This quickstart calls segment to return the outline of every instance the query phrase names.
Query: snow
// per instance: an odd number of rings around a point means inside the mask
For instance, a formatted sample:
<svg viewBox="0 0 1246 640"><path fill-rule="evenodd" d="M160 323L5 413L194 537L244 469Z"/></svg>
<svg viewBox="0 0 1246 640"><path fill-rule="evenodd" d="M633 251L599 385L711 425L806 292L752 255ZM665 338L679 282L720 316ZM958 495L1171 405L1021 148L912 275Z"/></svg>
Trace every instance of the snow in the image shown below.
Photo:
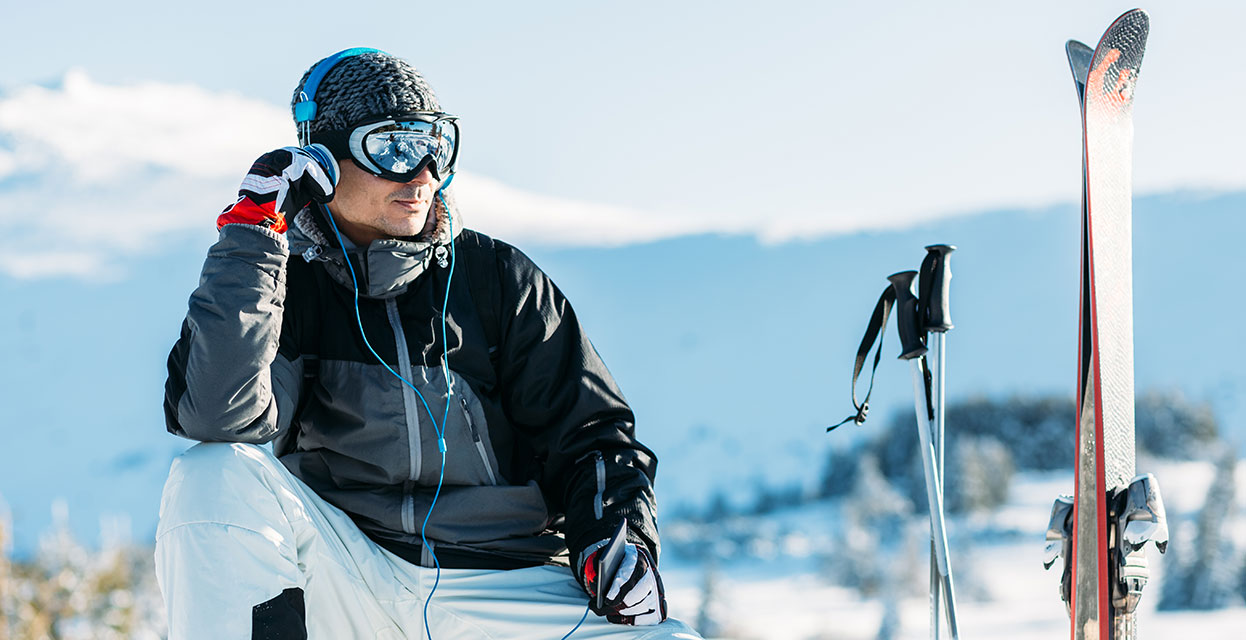
<svg viewBox="0 0 1246 640"><path fill-rule="evenodd" d="M929 637L927 526L925 517L913 516L899 525L870 534L852 522L861 505L823 500L760 515L733 515L710 523L673 520L664 521L662 571L672 615L703 629L709 639L875 640L891 608L895 640L916 640ZM1071 485L1068 473L1017 473L1003 509L948 520L961 637L1042 640L1069 637L1068 619L1057 592L1058 572L1042 569L1043 535L1053 497ZM135 585L103 595L88 591L91 576L116 565L128 522L112 522L100 553L92 555L72 540L67 527L67 506L56 503L57 523L41 544L40 556L48 567L78 567L75 571L52 571L59 581L72 578L77 613L58 627L67 638L110 637L97 624L111 616L134 620L128 637L158 638L163 630L159 595L155 590L150 549L131 548ZM1231 607L1212 611L1155 611L1164 578L1165 561L1152 549L1148 553L1152 577L1144 593L1138 616L1142 637L1151 640L1194 634L1204 637L1239 637L1246 624L1246 608L1239 597ZM1145 463L1176 502L1186 504L1168 515L1181 526L1195 516L1214 474L1212 462ZM849 552L839 545L843 535L870 535L884 576L871 595L828 579ZM1236 492L1234 525L1240 533L1246 523L1246 491ZM707 564L693 557L700 550L715 559ZM88 601L108 603L98 610L87 607ZM1238 485L1245 478L1239 461Z"/></svg>
<svg viewBox="0 0 1246 640"><path fill-rule="evenodd" d="M821 501L763 516L737 517L712 526L670 522L663 527L664 538L672 543L662 559L672 614L695 624L702 607L707 567L681 555L693 533L719 529L724 539L742 539L747 528L771 543L760 554L750 550L750 545L728 545L712 570L715 576L711 612L721 638L731 638L872 640L878 637L885 610L885 601L828 581L819 557L835 554L834 535L845 525L839 504ZM1043 536L1055 495L1071 490L1072 478L1062 473L1017 473L1006 505L997 511L948 520L961 637L1033 640L1068 637L1068 618L1058 594L1059 568L1042 569ZM1163 558L1152 547L1147 551L1152 575L1138 611L1142 638L1174 638L1194 632L1205 637L1239 637L1246 624L1246 604L1215 611L1155 611L1165 570ZM899 627L895 639L929 638L928 562L921 535L904 537L905 550L891 555L891 569L902 577L888 592L898 594ZM1211 462L1143 462L1140 471L1151 471L1158 477L1172 523L1195 516L1215 472ZM1234 523L1239 534L1246 526L1246 492L1238 490ZM1239 465L1236 481L1241 488L1246 477ZM925 526L924 519L913 517L913 527Z"/></svg>

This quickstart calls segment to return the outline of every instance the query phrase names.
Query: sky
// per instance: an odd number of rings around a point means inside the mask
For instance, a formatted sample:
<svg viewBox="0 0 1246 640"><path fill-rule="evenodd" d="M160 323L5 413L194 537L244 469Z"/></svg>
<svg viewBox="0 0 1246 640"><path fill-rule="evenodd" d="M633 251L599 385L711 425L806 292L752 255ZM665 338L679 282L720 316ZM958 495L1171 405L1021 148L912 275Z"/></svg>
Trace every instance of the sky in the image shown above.
<svg viewBox="0 0 1246 640"><path fill-rule="evenodd" d="M116 314L126 300L143 300L144 269L185 248L189 275L215 235L214 223L255 156L295 141L287 104L301 74L318 59L346 47L373 46L409 59L433 84L444 107L462 118L463 146L455 193L469 225L530 250L616 247L700 234L741 234L797 254L804 241L860 231L921 229L928 222L986 211L1050 208L1079 200L1081 140L1075 93L1063 51L1067 38L1093 43L1128 4L1064 0L1036 3L966 2L581 2L333 3L318 1L178 3L119 0L107 3L50 1L6 4L0 46L0 285L16 290L43 279L84 284L105 301L86 314ZM1135 190L1138 195L1246 190L1246 127L1241 116L1246 80L1238 44L1246 3L1165 0L1147 4L1153 27L1136 94ZM646 276L677 288L680 275L748 267L683 249L668 271ZM1216 280L1178 275L1195 304L1221 296ZM712 290L763 320L738 288L749 274L734 274ZM35 323L13 310L44 303L33 298L0 305L15 325ZM887 272L836 275L840 289ZM180 290L177 308L141 311L168 314L171 333L185 308ZM604 324L594 335L629 334L633 327ZM162 354L144 363L159 367L169 335L151 338ZM643 291L646 265L625 270ZM855 347L857 332L827 340ZM573 287L600 288L601 283L566 278ZM14 350L21 376L35 369ZM92 363L110 352L101 347L83 357ZM62 324L39 328L54 341ZM14 400L0 389L0 405Z"/></svg>
<svg viewBox="0 0 1246 640"><path fill-rule="evenodd" d="M446 109L463 117L464 143L458 192L471 225L518 242L565 246L611 246L695 233L749 233L771 243L867 229L903 227L934 218L990 209L1075 201L1079 193L1080 123L1062 44L1071 37L1092 43L1128 5L1106 2L988 3L846 3L640 2L618 3L428 3L224 2L186 6L152 2L77 3L52 1L6 7L6 36L0 48L0 272L19 278L59 275L123 278L125 257L157 250L167 236L209 226L254 156L294 140L285 105L301 73L317 59L344 47L372 45L408 59L430 79ZM1246 84L1236 45L1246 5L1227 2L1158 2L1151 4L1152 34L1137 91L1135 185L1138 193L1246 188L1246 128L1240 115Z"/></svg>

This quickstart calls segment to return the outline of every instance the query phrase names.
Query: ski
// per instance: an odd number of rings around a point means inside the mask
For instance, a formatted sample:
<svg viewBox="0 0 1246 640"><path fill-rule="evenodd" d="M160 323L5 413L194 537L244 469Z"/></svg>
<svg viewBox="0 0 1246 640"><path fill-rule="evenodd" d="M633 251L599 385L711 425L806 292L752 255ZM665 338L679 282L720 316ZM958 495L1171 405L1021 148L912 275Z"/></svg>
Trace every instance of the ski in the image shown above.
<svg viewBox="0 0 1246 640"><path fill-rule="evenodd" d="M1070 610L1072 639L1136 638L1135 609L1148 574L1141 546L1152 540L1163 550L1168 536L1157 484L1150 475L1135 476L1132 296L1131 206L1132 112L1134 92L1150 26L1146 12L1133 9L1114 21L1094 49L1072 40L1065 47L1078 94L1083 133L1079 355L1076 437L1075 492L1072 499L1057 500L1048 532L1049 547L1048 566L1054 563L1055 549L1066 558L1060 591Z"/></svg>

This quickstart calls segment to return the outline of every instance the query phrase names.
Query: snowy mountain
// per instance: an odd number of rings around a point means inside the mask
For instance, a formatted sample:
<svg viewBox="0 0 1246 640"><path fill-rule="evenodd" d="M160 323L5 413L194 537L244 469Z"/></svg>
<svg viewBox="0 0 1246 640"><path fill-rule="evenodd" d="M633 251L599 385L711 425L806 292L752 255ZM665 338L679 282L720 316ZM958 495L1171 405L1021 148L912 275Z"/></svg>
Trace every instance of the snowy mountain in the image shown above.
<svg viewBox="0 0 1246 640"><path fill-rule="evenodd" d="M828 437L822 430L848 415L851 362L874 302L891 272L918 267L926 243L947 242L961 247L953 258L953 331L949 335L948 399L1028 393L1072 394L1076 344L1078 227L1075 207L1068 205L1041 210L984 212L910 229L763 245L751 236L691 236L615 248L565 249L523 245L563 288L637 412L639 432L661 457L658 490L664 510L703 503L718 490L744 505L761 486L807 485L816 482L829 446L855 436L847 426ZM17 527L17 549L28 549L50 518L50 503L65 498L75 530L88 541L96 537L101 513L128 514L136 538L147 538L154 529L157 501L169 460L189 443L164 433L160 408L166 353L174 340L212 230L178 233L130 262L126 276L98 282L71 277L30 280L0 277L0 382L0 426L0 493L11 506ZM1236 447L1246 442L1246 396L1227 338L1246 308L1221 275L1235 272L1246 192L1214 195L1184 194L1139 198L1135 205L1137 389L1174 388L1213 406ZM898 343L889 331L869 422L857 432L866 433L895 410L912 410L908 371L893 359Z"/></svg>

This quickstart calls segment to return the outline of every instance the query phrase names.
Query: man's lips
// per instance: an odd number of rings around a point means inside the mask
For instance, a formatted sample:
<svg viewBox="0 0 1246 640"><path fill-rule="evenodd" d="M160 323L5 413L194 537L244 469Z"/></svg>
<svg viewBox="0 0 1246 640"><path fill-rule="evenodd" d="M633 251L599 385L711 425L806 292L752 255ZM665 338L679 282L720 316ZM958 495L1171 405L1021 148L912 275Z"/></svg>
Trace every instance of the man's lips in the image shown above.
<svg viewBox="0 0 1246 640"><path fill-rule="evenodd" d="M403 208L414 210L420 210L427 207L427 201L419 200L403 200L399 199L392 201L396 204Z"/></svg>

